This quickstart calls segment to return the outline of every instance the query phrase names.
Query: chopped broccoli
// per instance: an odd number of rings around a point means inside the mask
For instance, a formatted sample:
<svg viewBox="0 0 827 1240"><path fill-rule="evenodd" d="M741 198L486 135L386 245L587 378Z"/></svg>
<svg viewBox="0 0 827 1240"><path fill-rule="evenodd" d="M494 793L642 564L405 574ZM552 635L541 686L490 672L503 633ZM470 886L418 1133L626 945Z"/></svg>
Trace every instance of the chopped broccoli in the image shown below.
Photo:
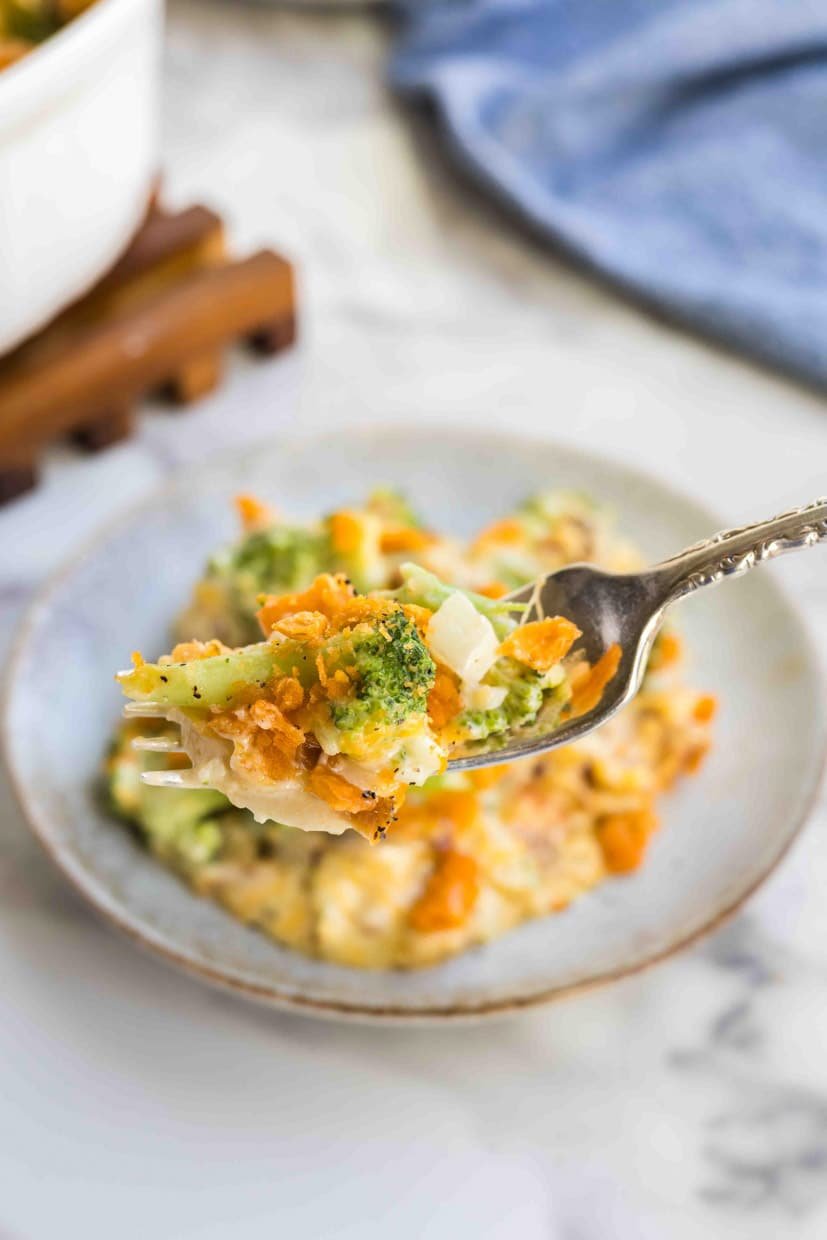
<svg viewBox="0 0 827 1240"><path fill-rule="evenodd" d="M360 731L369 726L399 726L411 716L426 711L428 695L434 684L435 664L413 621L400 608L392 610L379 626L358 625L350 634L342 635L338 658L341 665L355 667L356 675L353 692L331 703L331 715L334 725L342 732Z"/></svg>
<svg viewBox="0 0 827 1240"><path fill-rule="evenodd" d="M559 714L571 694L566 680L553 673L539 673L509 658L500 658L490 671L483 682L492 686L506 688L507 694L500 706L492 709L470 709L461 713L456 722L457 729L467 735L468 740L477 741L534 723L542 708L547 712L555 708Z"/></svg>
<svg viewBox="0 0 827 1240"><path fill-rule="evenodd" d="M153 851L170 856L181 864L195 866L214 860L221 849L223 838L222 828L215 816L230 807L222 793L209 789L178 790L146 787L143 791L140 825Z"/></svg>
<svg viewBox="0 0 827 1240"><path fill-rule="evenodd" d="M218 636L233 646L253 642L260 636L256 618L259 595L296 592L306 589L320 573L344 571L359 590L366 591L386 584L387 572L381 549L383 522L419 528L420 523L402 495L390 489L376 489L363 507L332 514L316 526L277 525L247 533L240 541L215 553L209 560L204 578L196 586L193 601L180 618L176 629L182 638ZM349 516L352 522L347 536L338 547L334 534L337 522Z"/></svg>
<svg viewBox="0 0 827 1240"><path fill-rule="evenodd" d="M212 705L228 707L244 696L249 686L254 684L264 690L271 678L291 676L297 671L300 680L309 684L315 679L316 671L306 650L300 643L288 640L281 642L263 642L199 659L142 664L117 676L125 695L137 701L148 701L164 705L202 710Z"/></svg>
<svg viewBox="0 0 827 1240"><path fill-rule="evenodd" d="M509 657L499 657L483 678L483 685L506 689L506 696L498 707L483 709L469 708L460 713L455 722L456 730L472 740L481 740L533 722L542 708L549 710L551 701L557 699L561 710L568 692L565 679L558 670L541 673ZM403 602L411 602L436 611L456 590L440 581L437 577L416 565L404 564L401 569L404 584L391 595ZM516 628L516 616L525 606L495 600L467 591L460 591L489 622L501 640Z"/></svg>
<svg viewBox="0 0 827 1240"><path fill-rule="evenodd" d="M302 527L276 526L269 529L256 531L248 535L238 546L214 556L210 564L210 571L219 573L228 571L248 577L255 582L256 596L263 592L300 589L312 580L329 559L329 547L325 535Z"/></svg>
<svg viewBox="0 0 827 1240"><path fill-rule="evenodd" d="M150 787L141 782L141 772L165 766L163 756L133 749L132 741L138 733L133 723L125 723L114 737L105 763L103 792L110 810L136 827L153 851L184 867L195 866L214 859L222 846L221 816L231 807L224 796L210 789L172 790Z"/></svg>
<svg viewBox="0 0 827 1240"><path fill-rule="evenodd" d="M508 726L516 726L532 721L540 710L548 684L548 675L536 671L508 657L504 657L497 660L486 678L486 683L502 688L506 688L507 694L500 708L505 714Z"/></svg>
<svg viewBox="0 0 827 1240"><path fill-rule="evenodd" d="M227 589L228 600L248 641L260 633L255 617L259 596L264 593L283 593L306 588L318 574L331 566L332 554L327 533L298 526L275 526L269 529L256 531L246 536L241 542L214 555L208 564L207 580L220 583Z"/></svg>
<svg viewBox="0 0 827 1240"><path fill-rule="evenodd" d="M342 671L351 683L347 692L331 701L331 717L336 728L347 732L359 730L368 725L397 727L412 715L424 713L435 676L435 665L415 625L401 607L389 602L378 617L363 621L330 636L308 642L292 639L273 640L189 661L143 663L117 676L125 694L136 700L203 711L211 706L227 707L244 698L251 685L263 690L273 681L283 677L296 677L307 690L318 682L321 664L326 681Z"/></svg>
<svg viewBox="0 0 827 1240"><path fill-rule="evenodd" d="M404 563L399 567L403 579L402 586L387 594L400 602L422 606L434 612L453 594L461 593L470 601L478 612L490 621L498 637L503 640L514 628L519 613L525 609L523 604L516 604L503 600L493 600L488 597L445 584L435 575L414 563Z"/></svg>
<svg viewBox="0 0 827 1240"><path fill-rule="evenodd" d="M506 732L509 727L508 717L504 709L501 707L492 709L471 709L463 711L456 721L457 730L461 732L464 738L472 742L485 740L490 737L499 735Z"/></svg>

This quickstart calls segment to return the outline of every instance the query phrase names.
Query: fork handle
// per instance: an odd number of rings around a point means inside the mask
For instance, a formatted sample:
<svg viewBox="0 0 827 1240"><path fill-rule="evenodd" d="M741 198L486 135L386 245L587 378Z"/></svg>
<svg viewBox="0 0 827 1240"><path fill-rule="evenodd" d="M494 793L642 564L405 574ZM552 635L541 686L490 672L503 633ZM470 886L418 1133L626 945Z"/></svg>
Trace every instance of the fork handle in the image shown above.
<svg viewBox="0 0 827 1240"><path fill-rule="evenodd" d="M820 499L769 520L721 532L708 539L698 543L656 567L653 572L663 581L666 605L670 604L701 588L717 584L731 576L740 576L757 565L782 553L814 545L827 540L827 498Z"/></svg>

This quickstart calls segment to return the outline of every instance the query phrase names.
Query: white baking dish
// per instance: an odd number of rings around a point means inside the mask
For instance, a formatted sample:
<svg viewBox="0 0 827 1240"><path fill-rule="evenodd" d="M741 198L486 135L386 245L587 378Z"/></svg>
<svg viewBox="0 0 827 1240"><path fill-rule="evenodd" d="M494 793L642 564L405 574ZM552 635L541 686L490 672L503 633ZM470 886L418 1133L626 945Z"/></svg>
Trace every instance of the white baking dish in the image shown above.
<svg viewBox="0 0 827 1240"><path fill-rule="evenodd" d="M139 224L157 170L157 113L163 0L101 0L21 61L0 74L0 355L24 338L88 288L118 256Z"/></svg>

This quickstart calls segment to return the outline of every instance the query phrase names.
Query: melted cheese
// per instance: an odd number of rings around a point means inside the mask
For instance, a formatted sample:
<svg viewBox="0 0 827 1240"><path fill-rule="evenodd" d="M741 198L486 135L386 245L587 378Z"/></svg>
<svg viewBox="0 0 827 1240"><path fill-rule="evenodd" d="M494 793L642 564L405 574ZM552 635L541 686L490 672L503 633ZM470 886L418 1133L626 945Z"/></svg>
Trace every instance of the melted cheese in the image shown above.
<svg viewBox="0 0 827 1240"><path fill-rule="evenodd" d="M335 811L322 800L305 790L297 780L281 781L277 784L265 785L234 769L232 759L232 745L229 741L205 734L183 713L173 709L167 717L181 728L182 745L192 762L192 771L187 774L192 787L210 787L222 793L237 807L249 810L257 822L271 821L308 831L324 831L331 834L341 834L352 825L346 816Z"/></svg>

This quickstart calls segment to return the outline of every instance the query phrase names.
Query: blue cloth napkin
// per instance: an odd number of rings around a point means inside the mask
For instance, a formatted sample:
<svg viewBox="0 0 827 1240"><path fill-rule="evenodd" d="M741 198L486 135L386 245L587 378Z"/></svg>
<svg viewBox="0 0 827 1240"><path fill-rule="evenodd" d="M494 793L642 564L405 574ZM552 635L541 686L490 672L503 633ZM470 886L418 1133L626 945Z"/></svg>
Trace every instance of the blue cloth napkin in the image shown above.
<svg viewBox="0 0 827 1240"><path fill-rule="evenodd" d="M812 382L827 384L827 0L396 0L403 19L391 70L392 83L404 92L431 98L461 159L551 238L637 296L693 327Z"/></svg>

